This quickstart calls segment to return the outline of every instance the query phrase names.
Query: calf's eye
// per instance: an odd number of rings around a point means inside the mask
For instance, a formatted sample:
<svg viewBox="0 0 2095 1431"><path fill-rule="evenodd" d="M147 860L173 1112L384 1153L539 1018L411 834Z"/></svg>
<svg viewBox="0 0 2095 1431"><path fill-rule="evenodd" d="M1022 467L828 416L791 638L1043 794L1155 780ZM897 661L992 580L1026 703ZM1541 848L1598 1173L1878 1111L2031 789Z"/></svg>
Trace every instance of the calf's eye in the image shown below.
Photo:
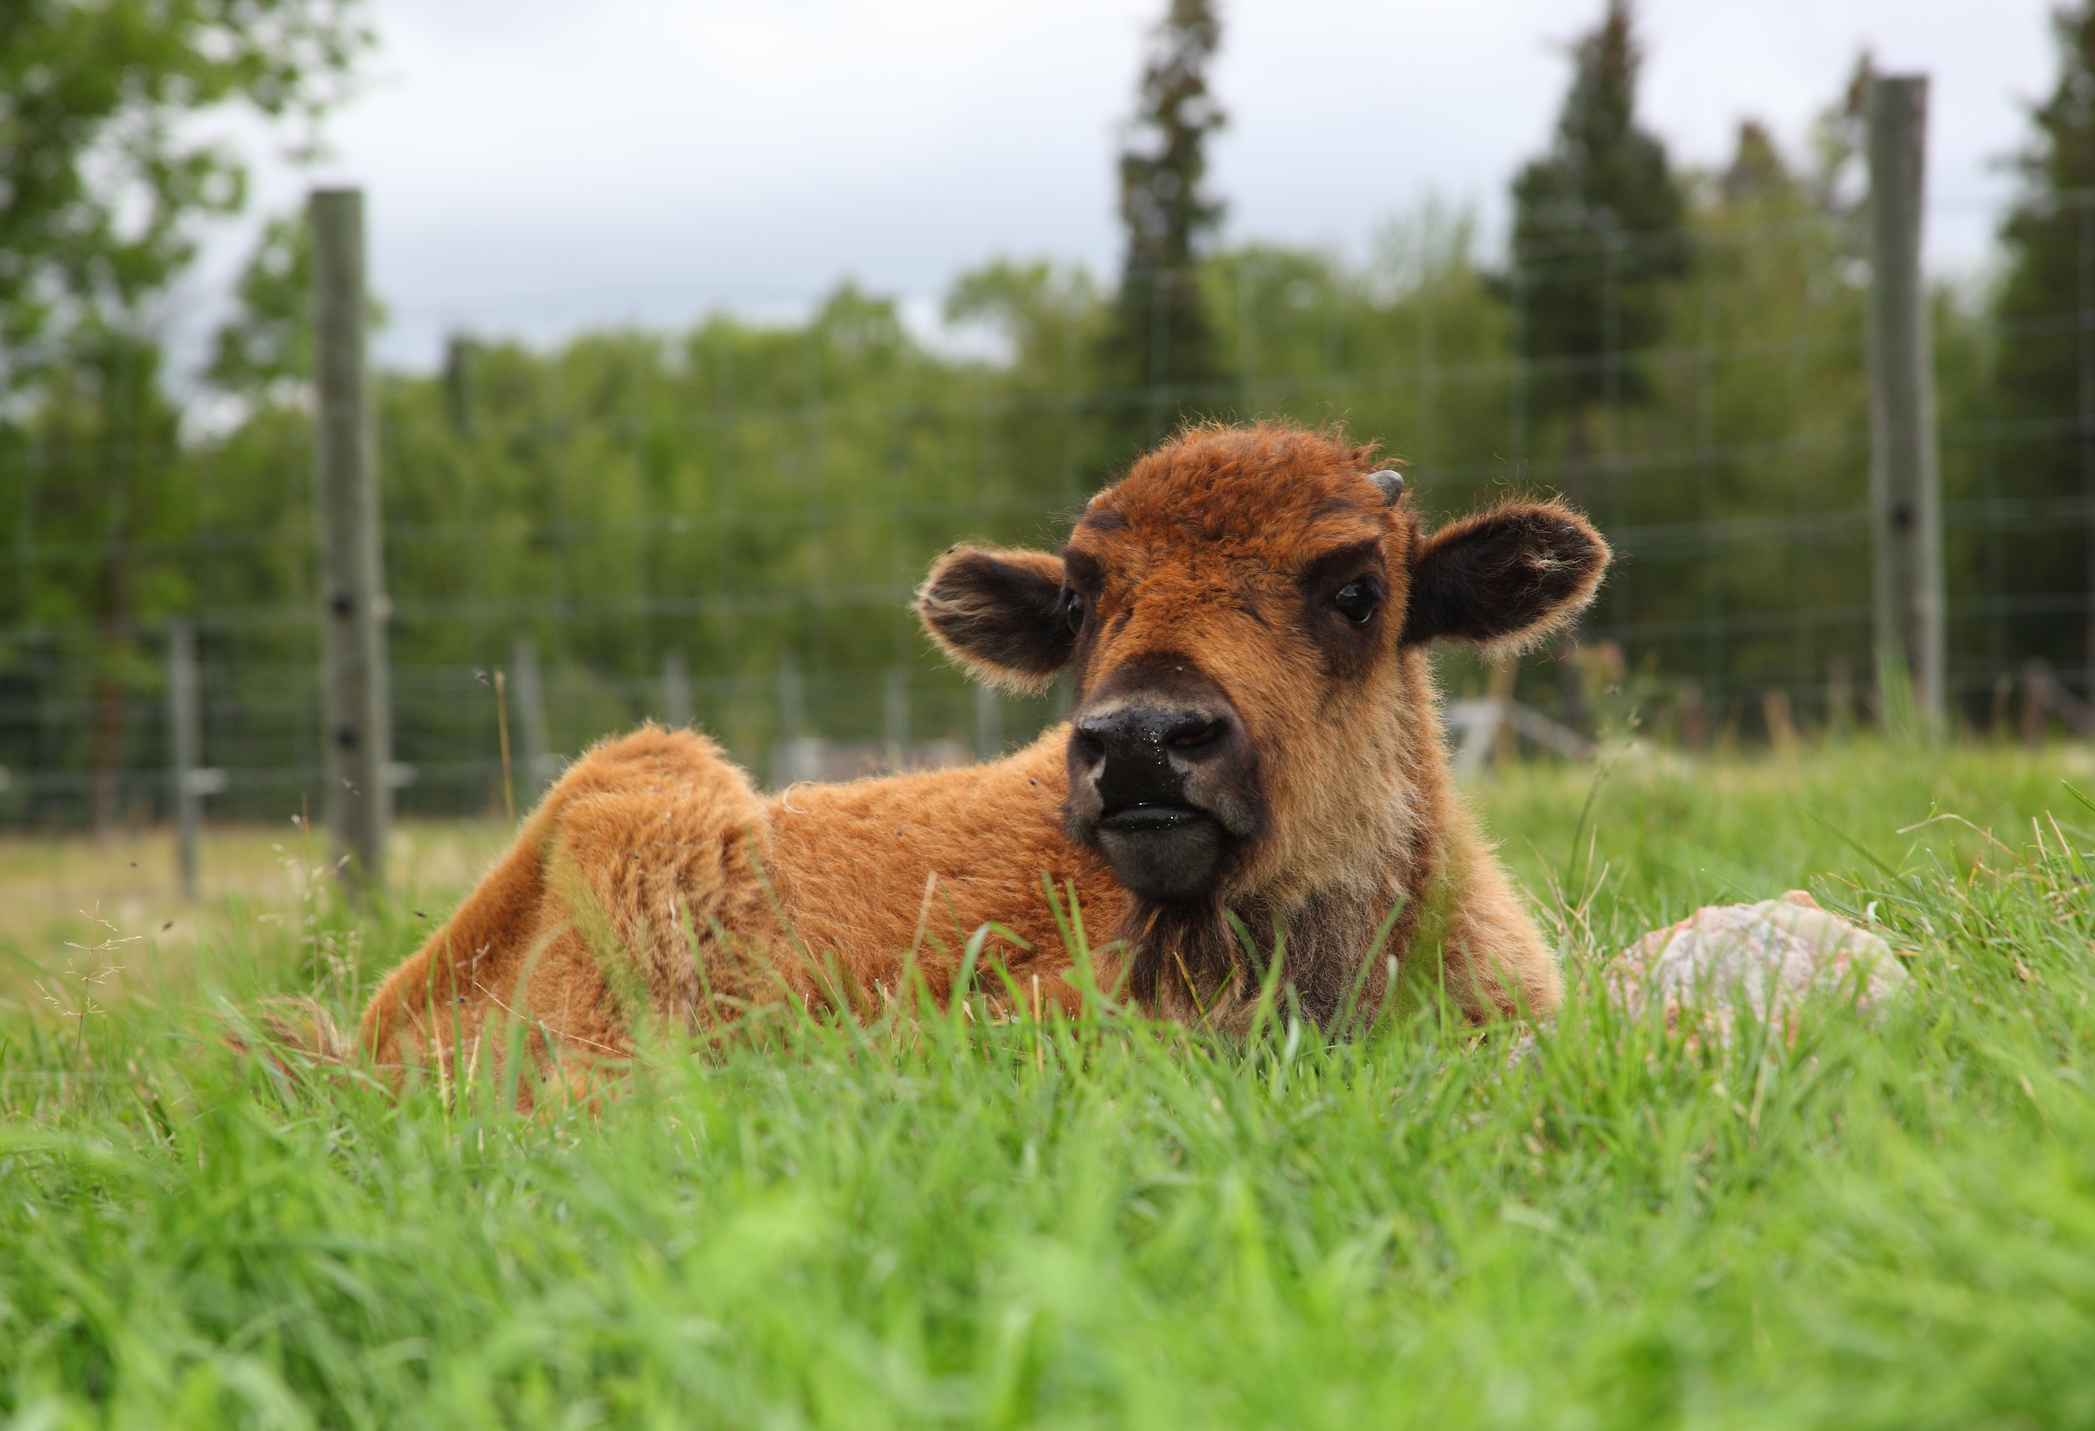
<svg viewBox="0 0 2095 1431"><path fill-rule="evenodd" d="M1067 598L1066 609L1066 619L1071 633L1080 633L1084 624L1086 612L1085 602L1080 595L1073 593Z"/></svg>
<svg viewBox="0 0 2095 1431"><path fill-rule="evenodd" d="M1378 604L1375 592L1367 583L1356 581L1341 588L1332 598L1333 604L1348 621L1356 625L1365 625L1373 616Z"/></svg>

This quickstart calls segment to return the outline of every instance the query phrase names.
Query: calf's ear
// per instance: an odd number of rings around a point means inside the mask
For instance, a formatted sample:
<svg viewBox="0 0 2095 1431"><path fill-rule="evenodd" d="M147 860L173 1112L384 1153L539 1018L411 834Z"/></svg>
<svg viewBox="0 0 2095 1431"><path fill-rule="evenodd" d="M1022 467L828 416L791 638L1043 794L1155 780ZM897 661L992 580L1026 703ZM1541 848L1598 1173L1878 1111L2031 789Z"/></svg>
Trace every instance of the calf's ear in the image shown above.
<svg viewBox="0 0 2095 1431"><path fill-rule="evenodd" d="M1021 692L1041 691L1070 660L1075 642L1065 605L1064 567L1060 556L1038 551L954 547L934 564L914 607L931 636L950 658L982 682Z"/></svg>
<svg viewBox="0 0 2095 1431"><path fill-rule="evenodd" d="M1443 638L1477 643L1494 657L1516 653L1568 625L1590 602L1611 556L1606 543L1583 518L1557 503L1514 503L1461 519L1433 534L1417 547L1402 638L1407 645Z"/></svg>

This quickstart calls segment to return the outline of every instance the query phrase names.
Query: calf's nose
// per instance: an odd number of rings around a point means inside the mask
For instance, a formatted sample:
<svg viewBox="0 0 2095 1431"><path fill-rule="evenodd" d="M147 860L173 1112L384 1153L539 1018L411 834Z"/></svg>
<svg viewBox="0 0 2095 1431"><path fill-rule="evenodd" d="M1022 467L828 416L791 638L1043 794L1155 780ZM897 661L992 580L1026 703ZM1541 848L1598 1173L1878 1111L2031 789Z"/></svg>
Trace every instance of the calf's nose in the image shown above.
<svg viewBox="0 0 2095 1431"><path fill-rule="evenodd" d="M1077 745L1086 763L1092 766L1101 802L1106 811L1144 804L1175 804L1181 801L1185 766L1211 756L1224 744L1229 728L1227 721L1204 712L1182 708L1127 706L1079 720L1076 726Z"/></svg>

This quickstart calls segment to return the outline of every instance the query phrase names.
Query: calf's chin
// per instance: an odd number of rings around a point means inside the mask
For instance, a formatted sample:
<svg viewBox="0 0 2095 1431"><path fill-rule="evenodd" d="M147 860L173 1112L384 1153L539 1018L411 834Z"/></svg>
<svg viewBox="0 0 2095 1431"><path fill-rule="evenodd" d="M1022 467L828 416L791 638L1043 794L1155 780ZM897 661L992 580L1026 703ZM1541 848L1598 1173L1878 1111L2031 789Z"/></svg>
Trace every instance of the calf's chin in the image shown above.
<svg viewBox="0 0 2095 1431"><path fill-rule="evenodd" d="M1192 809L1150 806L1118 812L1101 820L1096 831L1096 844L1120 883L1139 898L1166 904L1194 903L1210 898L1225 853L1226 833L1212 817Z"/></svg>

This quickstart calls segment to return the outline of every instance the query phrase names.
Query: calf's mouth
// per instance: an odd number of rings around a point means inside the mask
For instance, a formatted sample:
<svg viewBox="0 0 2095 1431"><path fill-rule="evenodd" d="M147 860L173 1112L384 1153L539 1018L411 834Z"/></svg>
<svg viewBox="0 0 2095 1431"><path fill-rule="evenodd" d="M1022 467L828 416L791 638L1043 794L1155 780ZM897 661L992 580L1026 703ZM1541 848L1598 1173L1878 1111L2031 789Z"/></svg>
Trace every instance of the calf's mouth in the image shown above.
<svg viewBox="0 0 2095 1431"><path fill-rule="evenodd" d="M1098 822L1097 845L1122 884L1135 893L1159 902L1182 902L1197 899L1212 888L1225 850L1226 833L1215 819L1189 806L1130 806L1103 815Z"/></svg>

